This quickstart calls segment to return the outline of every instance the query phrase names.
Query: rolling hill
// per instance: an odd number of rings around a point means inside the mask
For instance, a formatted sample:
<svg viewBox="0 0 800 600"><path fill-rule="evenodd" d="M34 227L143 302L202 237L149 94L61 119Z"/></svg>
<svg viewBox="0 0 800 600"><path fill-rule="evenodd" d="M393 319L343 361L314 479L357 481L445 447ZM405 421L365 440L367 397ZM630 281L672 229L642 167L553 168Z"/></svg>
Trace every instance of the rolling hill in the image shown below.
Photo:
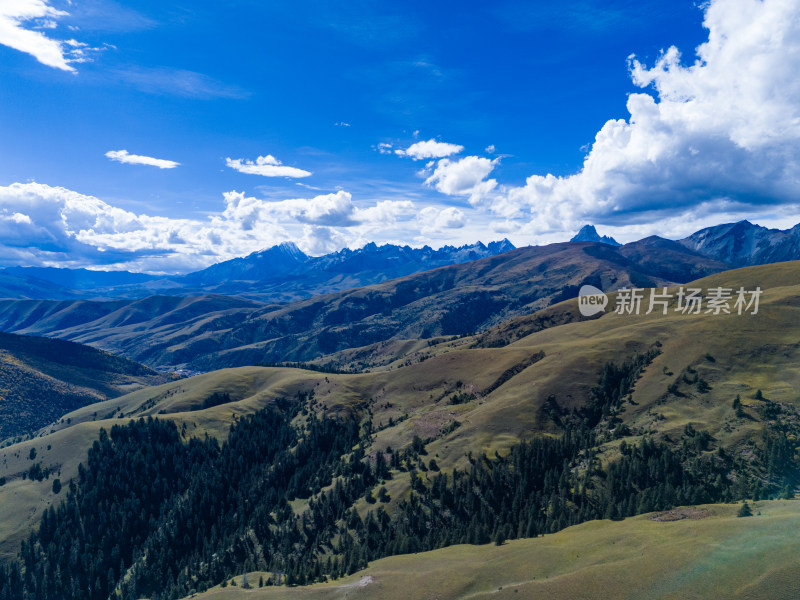
<svg viewBox="0 0 800 600"><path fill-rule="evenodd" d="M90 347L67 341L7 334L3 333L0 337L0 440L30 434L78 408L113 398L145 386L163 383L168 378L144 366Z"/></svg>
<svg viewBox="0 0 800 600"><path fill-rule="evenodd" d="M694 510L642 515L619 522L595 521L578 525L546 537L510 541L500 547L492 545L473 546L463 545L422 553L381 559L353 575L334 582L291 588L287 587L242 590L243 576L232 578L238 586L218 587L193 597L203 600L275 599L302 600L337 600L347 598L365 600L489 599L616 600L699 600L719 596L734 600L791 600L800 594L795 561L800 548L800 540L792 533L800 524L800 501L760 501L754 508L760 515L747 519L736 518L737 505L704 505ZM247 575L248 584L253 588L272 574L253 571Z"/></svg>
<svg viewBox="0 0 800 600"><path fill-rule="evenodd" d="M96 346L152 366L186 367L202 372L225 367L289 361L306 361L345 350L389 340L429 338L445 335L461 335L483 330L512 317L536 311L562 299L576 296L580 285L591 282L608 291L632 285L649 287L683 282L726 269L724 265L662 238L651 238L617 248L601 243L569 243L523 248L471 262L447 266L374 285L319 296L284 305L263 305L254 301L221 296L189 298L154 297L136 301L92 302L0 301L0 329L11 332L62 338Z"/></svg>
<svg viewBox="0 0 800 600"><path fill-rule="evenodd" d="M206 433L221 441L258 423L264 409L293 410L287 416L302 432L311 427L292 452L302 451L303 439L313 439L312 416L358 421L361 441L347 446L359 451L343 465L375 464L378 455L394 457L389 474L366 487L340 491L348 498L337 535L368 535L371 512L384 507L390 521L376 524L376 535L392 531L394 515L417 519L414 506L436 507L430 495L441 487L437 473L472 472L476 483L519 455L519 442L536 439L545 448L566 431L591 431L588 444L550 484L556 497L571 498L566 506L553 505L527 524L536 531L540 522L548 533L591 517L601 505L613 519L670 503L657 495L677 493L683 504L704 504L703 498L731 499L793 494L799 485L797 457L791 445L800 431L798 411L800 324L800 263L784 263L720 273L692 282L692 287L764 289L758 314L682 314L671 304L668 314L628 315L609 312L593 320L574 320L576 300L567 300L538 313L500 324L484 334L422 345L391 346L392 361L373 372L337 375L290 368L248 367L221 370L137 392L71 413L44 436L3 449L0 500L8 516L0 526L1 550L11 554L50 503L60 500L48 480L25 480L19 475L32 467L31 448L43 469L88 486L92 478L79 477L78 465L101 430L147 416L176 425L176 440L204 442ZM608 503L611 482L624 483L615 464L634 470L642 452L653 452L682 473L677 489L642 480L633 496L622 496L622 504ZM238 548L242 558L225 551L217 572L195 571L199 584L240 574L245 565L289 564L261 555L247 527L232 521L221 529L231 536L220 548ZM313 523L334 478L287 500L303 535L315 540ZM536 557L535 539L496 548L477 546L436 551L467 557L465 571L454 576L455 598L471 580L469 564L495 552L525 547ZM617 524L586 524L543 539L544 545L574 536L576 547L591 541L593 528L651 526L640 518ZM550 594L562 593L585 575L566 555L556 568L564 590L546 588ZM346 546L332 545L325 550L352 562L329 567L336 574L358 572L363 561ZM759 589L759 579L748 578L730 586L731 595ZM171 544L157 533L186 525L180 519L153 532L153 548ZM382 565L410 564L413 556L387 558L372 575L389 578ZM239 501L261 502L265 496L222 486ZM187 504L216 489L204 478L204 487L184 492ZM692 524L674 526L676 545L691 531L706 536ZM525 537L525 531L500 522L500 533L508 538ZM726 527L709 518L708 539L719 540ZM445 533L459 524L445 519L426 531ZM510 579L498 579L498 586L526 584L510 568ZM687 573L704 564L692 554ZM324 452L306 464L327 465ZM380 486L386 488L385 501L374 502ZM315 475L306 481L323 481L332 475ZM271 535L283 536L280 519ZM506 518L499 509L486 520ZM325 592L325 586L308 588L308 593ZM246 570L273 574L272 569L250 568ZM498 535L490 529L475 540ZM627 383L616 388L616 373ZM246 443L237 453L249 457ZM627 561L639 556L628 548ZM212 463L212 473L226 473ZM752 560L745 552L735 560ZM715 577L724 582L723 567ZM632 529L624 536L637 540ZM609 553L605 545L596 556Z"/></svg>

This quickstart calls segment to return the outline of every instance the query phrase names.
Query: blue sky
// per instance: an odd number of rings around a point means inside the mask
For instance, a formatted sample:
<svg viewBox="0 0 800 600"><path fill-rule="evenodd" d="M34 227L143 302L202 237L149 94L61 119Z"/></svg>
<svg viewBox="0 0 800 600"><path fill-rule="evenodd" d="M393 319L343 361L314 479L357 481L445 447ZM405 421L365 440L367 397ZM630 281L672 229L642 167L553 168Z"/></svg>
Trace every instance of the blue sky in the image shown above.
<svg viewBox="0 0 800 600"><path fill-rule="evenodd" d="M316 254L371 241L437 245L508 238L519 245L566 239L585 221L626 240L657 232L677 236L731 216L785 226L797 213L791 190L797 144L793 134L764 146L764 132L780 129L788 105L795 109L793 89L766 98L785 113L751 132L739 131L759 97L729 107L733 73L729 57L785 52L795 33L791 28L781 44L764 39L749 45L709 41L709 31L757 33L798 10L795 1L715 0L702 8L685 1L451 2L113 2L109 0L6 0L0 10L0 218L0 264L45 264L157 271L184 271L291 239ZM782 175L760 169L722 183L716 170L750 162L756 157L784 156ZM697 46L710 42L703 73L692 69ZM659 127L642 124L654 112L643 96L651 97ZM699 157L697 171L674 157ZM621 134L632 139L604 151ZM694 112L678 116L688 98ZM639 158L655 151L645 170ZM679 59L667 51L674 46L683 53ZM752 81L753 90L771 82Z"/></svg>

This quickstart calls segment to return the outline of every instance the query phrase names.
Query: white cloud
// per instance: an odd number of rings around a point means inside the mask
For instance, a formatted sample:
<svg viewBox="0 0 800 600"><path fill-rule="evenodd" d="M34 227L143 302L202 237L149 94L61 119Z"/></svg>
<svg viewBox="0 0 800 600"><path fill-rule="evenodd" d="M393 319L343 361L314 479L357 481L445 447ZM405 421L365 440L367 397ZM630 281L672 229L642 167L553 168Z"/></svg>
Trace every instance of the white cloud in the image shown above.
<svg viewBox="0 0 800 600"><path fill-rule="evenodd" d="M464 227L466 223L466 215L460 209L453 207L449 207L442 209L438 207L429 206L424 208L419 213L418 220L421 230L424 235L429 235L442 232L445 229L460 229Z"/></svg>
<svg viewBox="0 0 800 600"><path fill-rule="evenodd" d="M482 202L497 186L497 181L493 179L485 179L495 167L496 162L487 158L474 156L468 156L455 161L446 158L439 160L433 173L425 180L425 184L444 194L454 196L468 196L470 204L476 205Z"/></svg>
<svg viewBox="0 0 800 600"><path fill-rule="evenodd" d="M333 228L324 226L305 225L303 228L303 235L298 244L309 254L314 255L327 254L338 250L347 245L348 241L346 237Z"/></svg>
<svg viewBox="0 0 800 600"><path fill-rule="evenodd" d="M395 224L399 217L406 216L413 214L415 210L413 202L406 200L386 200L377 202L374 206L357 210L354 217L361 222L370 223L382 226L390 226Z"/></svg>
<svg viewBox="0 0 800 600"><path fill-rule="evenodd" d="M627 104L629 119L610 120L600 129L579 173L567 177L532 175L523 187L508 188L494 200L493 210L504 217L518 217L531 211L534 231L563 231L587 220L632 224L657 221L676 215L701 219L705 213L750 216L774 206L796 203L800 169L800 80L795 76L800 69L800 2L785 0L712 0L706 5L704 25L709 30L708 41L698 47L695 61L685 65L677 48L670 48L650 68L631 57L631 75L634 83L653 92L630 94Z"/></svg>
<svg viewBox="0 0 800 600"><path fill-rule="evenodd" d="M244 229L250 229L257 223L271 219L294 219L303 223L319 225L350 226L356 224L356 209L348 192L340 191L334 194L321 195L310 199L292 199L280 201L268 201L246 196L239 192L229 192L224 195L226 203L225 219L239 221Z"/></svg>
<svg viewBox="0 0 800 600"><path fill-rule="evenodd" d="M337 122L333 125L337 126L342 127L351 127L351 124L343 121L339 121L341 122Z"/></svg>
<svg viewBox="0 0 800 600"><path fill-rule="evenodd" d="M408 156L415 160L434 158L442 158L457 154L463 151L464 147L459 145L443 142L439 142L431 138L430 140L417 142L413 144L406 149L397 149L393 152L400 156Z"/></svg>
<svg viewBox="0 0 800 600"><path fill-rule="evenodd" d="M155 158L141 155L131 154L126 150L120 150L116 151L109 151L104 154L111 160L125 164L144 165L157 167L161 169L171 169L181 165L181 163L169 160Z"/></svg>
<svg viewBox="0 0 800 600"><path fill-rule="evenodd" d="M89 52L97 50L73 39L63 40L56 40L44 34L41 30L54 30L57 26L57 19L68 16L67 12L53 8L47 0L1 0L0 5L0 44L28 54L46 66L69 72L77 72L71 63L89 62Z"/></svg>
<svg viewBox="0 0 800 600"><path fill-rule="evenodd" d="M270 201L247 196L240 192L229 192L224 195L226 207L223 217L228 221L240 223L242 228L246 230L252 229L256 224L267 221L281 221L289 219L312 225L344 227L349 227L362 223L378 223L386 225L394 223L398 215L413 213L413 204L409 201L382 201L371 207L360 209L353 204L351 194L344 190L331 194L320 195L309 199L291 199L279 201Z"/></svg>
<svg viewBox="0 0 800 600"><path fill-rule="evenodd" d="M240 192L224 193L224 209L205 218L171 218L134 213L109 204L97 198L63 188L34 183L16 183L0 189L0 264L67 266L101 265L154 272L170 272L194 270L222 260L244 255L287 240L296 241L304 251L314 254L375 238L399 227L397 238L407 235L402 228L414 215L414 205L409 201L384 201L364 206L356 205L347 191L307 198L272 201L250 197Z"/></svg>
<svg viewBox="0 0 800 600"><path fill-rule="evenodd" d="M496 148L494 144L491 144L485 148L485 152L488 154L494 154L496 150Z"/></svg>
<svg viewBox="0 0 800 600"><path fill-rule="evenodd" d="M311 176L311 172L297 168L283 165L278 159L271 155L258 156L255 162L250 160L226 158L226 165L242 173L259 175L267 177L286 177L299 178Z"/></svg>
<svg viewBox="0 0 800 600"><path fill-rule="evenodd" d="M385 142L382 142L377 144L375 148L381 154L392 154L392 150L393 144Z"/></svg>

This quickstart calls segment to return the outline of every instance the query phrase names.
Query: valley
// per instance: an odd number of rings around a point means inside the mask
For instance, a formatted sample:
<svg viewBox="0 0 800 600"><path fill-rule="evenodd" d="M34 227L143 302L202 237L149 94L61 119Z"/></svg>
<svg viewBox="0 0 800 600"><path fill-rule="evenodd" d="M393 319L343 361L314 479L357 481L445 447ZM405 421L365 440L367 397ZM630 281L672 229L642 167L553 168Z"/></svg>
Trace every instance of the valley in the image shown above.
<svg viewBox="0 0 800 600"><path fill-rule="evenodd" d="M689 315L671 310L666 314L621 315L610 311L590 320L579 317L575 298L493 326L479 334L422 341L392 342L339 352L337 362L359 364L369 355L376 366L354 373L309 371L298 368L249 366L219 370L136 392L74 411L34 438L4 449L0 501L7 512L0 548L9 557L59 495L53 492L51 477L38 481L14 476L37 463L66 481L79 479L79 465L100 432L144 417L175 424L178 441L203 440L207 434L223 445L234 430L275 411L300 431L325 430L325 418L358 424L356 451L319 465L318 486L286 493L292 515L279 518L271 535L282 536L285 524L312 517L308 511L332 492L336 474L356 486L337 501L337 519L306 531L303 565L317 565L329 577L355 572L382 554L353 555L340 536L365 536L373 515L413 515L414 497L436 515L438 474L475 470L475 458L485 455L490 474L500 468L499 457L512 457L521 444L583 430L589 436L568 452L570 469L556 476L581 482L558 511L525 521L530 531L551 533L591 518L617 518L679 504L773 497L788 493L800 484L794 456L782 454L800 432L797 390L800 386L797 353L800 342L800 268L792 262L720 272L690 284L705 289L720 286L764 289L758 315ZM641 480L638 490L612 492L621 500L609 504L605 480L616 463L635 465L640 452L681 457L675 468L683 489L671 502L657 481ZM287 554L251 554L258 546L223 559L216 568L259 572L258 565L283 565L282 583L287 583ZM513 511L474 539L476 553L501 532L506 540L527 535ZM249 528L239 515L225 527L231 536L221 547L233 548ZM442 541L409 531L403 534L421 550L438 548ZM459 521L445 521L435 530L454 533L450 545L462 537ZM614 364L629 387L619 388L603 374ZM197 584L220 576L197 571ZM241 472L254 474L260 469L258 460ZM170 596L178 597L185 584L176 582ZM376 460L385 460L388 472L376 471ZM368 471L348 471L365 460ZM326 567L326 556L343 561Z"/></svg>
<svg viewBox="0 0 800 600"><path fill-rule="evenodd" d="M523 248L467 263L448 266L376 284L281 305L266 305L245 298L224 296L176 297L155 296L139 300L106 302L74 301L0 300L0 330L19 334L55 337L92 345L154 367L208 371L228 367L284 362L305 362L338 352L382 342L469 334L489 328L515 316L528 314L575 295L583 283L594 283L609 291L626 286L648 287L681 283L727 269L724 263L706 258L674 242L654 237L616 248L600 243L569 243Z"/></svg>

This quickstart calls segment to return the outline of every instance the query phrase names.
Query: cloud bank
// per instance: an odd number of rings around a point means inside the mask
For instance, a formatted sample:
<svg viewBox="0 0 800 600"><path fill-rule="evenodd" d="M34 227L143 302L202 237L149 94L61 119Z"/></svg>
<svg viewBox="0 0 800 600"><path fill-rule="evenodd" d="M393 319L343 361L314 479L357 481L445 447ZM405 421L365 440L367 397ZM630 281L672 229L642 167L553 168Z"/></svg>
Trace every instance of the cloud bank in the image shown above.
<svg viewBox="0 0 800 600"><path fill-rule="evenodd" d="M34 183L16 183L0 188L0 255L4 264L42 265L67 267L96 265L150 272L185 272L265 248L284 241L295 241L304 251L314 254L329 252L373 238L397 225L399 221L413 219L414 205L409 201L384 201L365 206L357 206L348 192L342 191L309 198L269 201L233 191L223 194L224 209L203 219L193 218L178 219L132 213L94 197L63 188Z"/></svg>

